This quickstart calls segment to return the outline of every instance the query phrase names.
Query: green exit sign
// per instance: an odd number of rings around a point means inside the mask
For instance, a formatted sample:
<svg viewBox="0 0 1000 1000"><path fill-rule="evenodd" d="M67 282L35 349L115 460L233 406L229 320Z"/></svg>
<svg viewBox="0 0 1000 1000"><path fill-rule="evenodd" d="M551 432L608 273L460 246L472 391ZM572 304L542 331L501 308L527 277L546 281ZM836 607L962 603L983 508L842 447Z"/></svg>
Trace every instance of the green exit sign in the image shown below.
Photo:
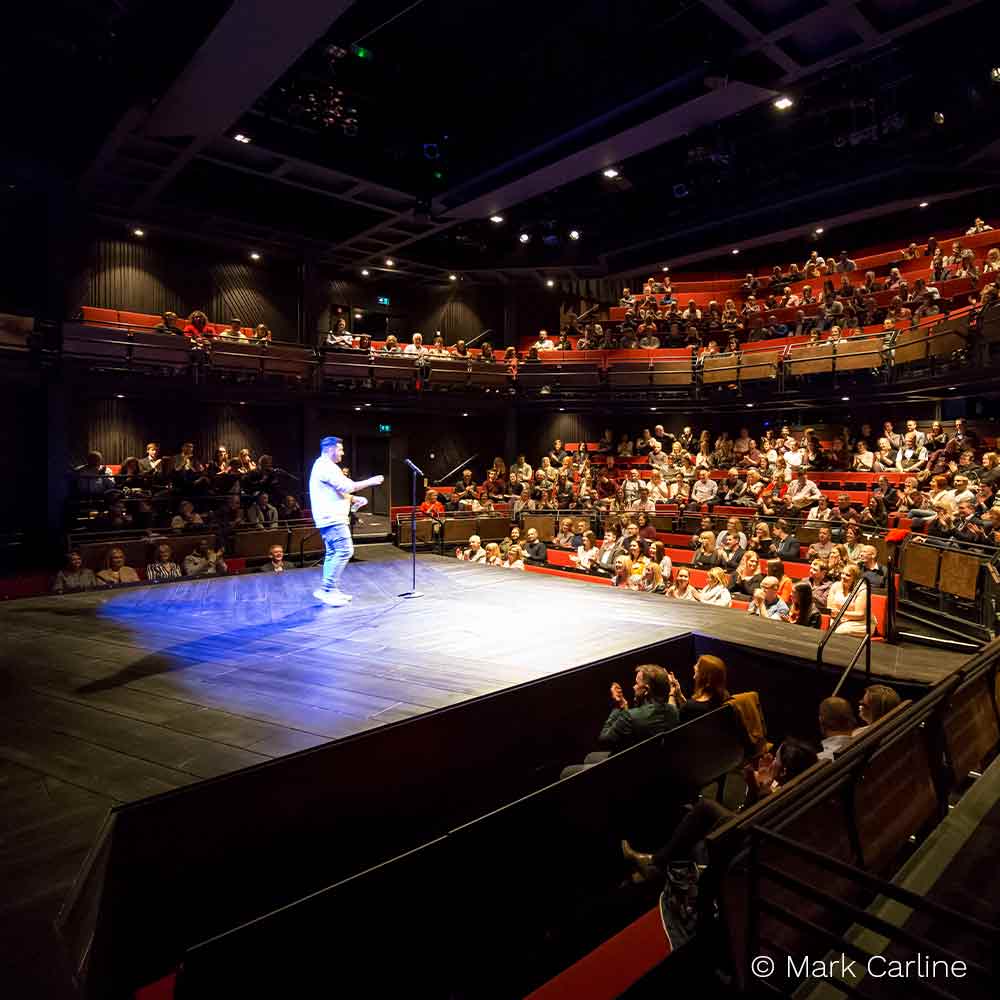
<svg viewBox="0 0 1000 1000"><path fill-rule="evenodd" d="M378 433L383 434L391 434L392 430L391 424L385 423L378 423Z"/></svg>
<svg viewBox="0 0 1000 1000"><path fill-rule="evenodd" d="M386 296L380 296L376 299L378 304L384 306L390 306L390 298Z"/></svg>

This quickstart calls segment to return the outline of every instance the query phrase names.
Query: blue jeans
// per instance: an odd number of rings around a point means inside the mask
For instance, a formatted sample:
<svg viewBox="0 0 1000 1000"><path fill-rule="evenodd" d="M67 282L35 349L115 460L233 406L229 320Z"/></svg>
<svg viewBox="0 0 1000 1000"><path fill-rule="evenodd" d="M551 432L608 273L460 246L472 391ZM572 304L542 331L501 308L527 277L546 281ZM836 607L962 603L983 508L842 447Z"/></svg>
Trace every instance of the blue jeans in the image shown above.
<svg viewBox="0 0 1000 1000"><path fill-rule="evenodd" d="M339 590L340 580L344 569L354 552L354 548L348 524L333 524L320 529L320 533L325 545L325 557L323 567L323 590Z"/></svg>

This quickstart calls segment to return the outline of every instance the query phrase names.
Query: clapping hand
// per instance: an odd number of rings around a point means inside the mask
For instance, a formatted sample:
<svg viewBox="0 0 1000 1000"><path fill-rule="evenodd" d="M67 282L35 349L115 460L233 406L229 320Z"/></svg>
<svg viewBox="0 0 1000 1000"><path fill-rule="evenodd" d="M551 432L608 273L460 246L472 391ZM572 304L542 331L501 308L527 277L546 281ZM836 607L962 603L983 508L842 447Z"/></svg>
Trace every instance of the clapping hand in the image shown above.
<svg viewBox="0 0 1000 1000"><path fill-rule="evenodd" d="M624 709L628 709L628 703L624 695L622 687L618 682L614 682L611 686L610 692L612 700L618 708Z"/></svg>

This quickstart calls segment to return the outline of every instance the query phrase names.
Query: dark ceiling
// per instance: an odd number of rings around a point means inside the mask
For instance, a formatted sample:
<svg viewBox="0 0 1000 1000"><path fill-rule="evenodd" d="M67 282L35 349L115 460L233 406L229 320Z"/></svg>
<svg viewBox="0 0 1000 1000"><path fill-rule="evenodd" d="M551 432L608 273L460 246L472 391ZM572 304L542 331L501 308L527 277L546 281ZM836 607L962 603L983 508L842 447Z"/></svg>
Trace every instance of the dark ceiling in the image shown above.
<svg viewBox="0 0 1000 1000"><path fill-rule="evenodd" d="M16 10L12 46L0 71L11 175L23 183L65 183L78 193L86 209L106 219L248 245L261 252L302 255L351 271L391 269L411 279L439 281L456 271L475 281L627 275L665 263L713 262L729 246L785 242L806 226L859 226L881 215L892 220L915 200L979 190L984 213L995 199L1000 153L1000 86L989 77L997 62L995 0L589 0L509 1L383 0L180 2L165 9L151 0L65 0ZM782 114L770 102L786 92L796 103ZM610 181L600 171L613 164L621 175Z"/></svg>

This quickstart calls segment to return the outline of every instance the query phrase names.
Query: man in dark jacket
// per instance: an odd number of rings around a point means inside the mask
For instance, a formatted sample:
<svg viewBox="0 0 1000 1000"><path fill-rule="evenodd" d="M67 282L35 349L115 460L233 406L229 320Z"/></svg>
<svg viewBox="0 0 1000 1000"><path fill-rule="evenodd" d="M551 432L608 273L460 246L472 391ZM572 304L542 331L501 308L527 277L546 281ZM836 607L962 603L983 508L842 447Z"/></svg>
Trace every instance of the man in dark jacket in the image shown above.
<svg viewBox="0 0 1000 1000"><path fill-rule="evenodd" d="M773 533L777 558L782 560L797 561L801 560L799 543L795 535L789 532L790 527L786 519L779 519L774 526Z"/></svg>
<svg viewBox="0 0 1000 1000"><path fill-rule="evenodd" d="M666 732L678 725L679 717L676 707L669 701L670 685L666 669L656 665L642 665L636 669L634 684L635 705L631 708L619 683L611 684L611 695L614 706L602 728L597 742L605 749L587 754L583 763L564 768L561 776L566 777L604 760L613 753L623 750L653 736Z"/></svg>
<svg viewBox="0 0 1000 1000"><path fill-rule="evenodd" d="M544 542L539 540L538 533L535 528L529 528L527 534L527 539L524 549L526 560L534 564L545 564L547 557L547 547Z"/></svg>

